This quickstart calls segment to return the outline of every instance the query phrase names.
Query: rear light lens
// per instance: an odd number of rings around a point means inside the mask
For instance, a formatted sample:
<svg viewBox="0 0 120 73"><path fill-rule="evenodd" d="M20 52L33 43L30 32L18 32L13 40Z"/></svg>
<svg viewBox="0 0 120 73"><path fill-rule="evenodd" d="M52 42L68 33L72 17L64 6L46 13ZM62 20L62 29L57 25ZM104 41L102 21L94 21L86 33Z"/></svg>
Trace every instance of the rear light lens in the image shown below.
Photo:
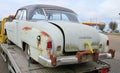
<svg viewBox="0 0 120 73"><path fill-rule="evenodd" d="M107 40L106 45L109 46L109 40Z"/></svg>
<svg viewBox="0 0 120 73"><path fill-rule="evenodd" d="M102 69L102 73L108 73L108 70L106 69Z"/></svg>
<svg viewBox="0 0 120 73"><path fill-rule="evenodd" d="M47 44L47 48L52 48L52 41L48 41Z"/></svg>

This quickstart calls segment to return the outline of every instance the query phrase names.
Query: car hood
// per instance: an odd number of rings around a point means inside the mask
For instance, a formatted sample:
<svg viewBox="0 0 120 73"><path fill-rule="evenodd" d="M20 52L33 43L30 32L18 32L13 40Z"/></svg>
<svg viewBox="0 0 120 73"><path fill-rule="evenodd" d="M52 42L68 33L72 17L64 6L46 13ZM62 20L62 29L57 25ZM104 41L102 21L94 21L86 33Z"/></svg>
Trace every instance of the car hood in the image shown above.
<svg viewBox="0 0 120 73"><path fill-rule="evenodd" d="M97 47L100 41L100 36L96 29L93 28L89 26L77 23L70 22L60 21L50 21L48 22L53 23L58 26L62 29L64 34L65 39L64 43L65 41L65 50L66 52L77 51L87 50L90 49L84 46L85 44L85 42L91 43L93 47L93 48L97 49L98 48L94 46L97 45Z"/></svg>

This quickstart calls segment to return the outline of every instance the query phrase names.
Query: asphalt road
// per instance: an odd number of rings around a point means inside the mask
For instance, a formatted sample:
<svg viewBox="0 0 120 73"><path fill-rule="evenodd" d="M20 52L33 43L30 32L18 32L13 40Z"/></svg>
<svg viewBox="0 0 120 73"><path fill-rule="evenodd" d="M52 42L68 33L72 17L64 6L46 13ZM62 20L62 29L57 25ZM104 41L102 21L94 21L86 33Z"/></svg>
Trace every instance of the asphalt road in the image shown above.
<svg viewBox="0 0 120 73"><path fill-rule="evenodd" d="M120 36L114 36L108 35L109 37L110 43L110 47L108 48L112 48L116 50L116 54L114 59L109 60L105 60L111 65L111 69L110 73L120 73ZM8 70L7 65L3 60L0 54L0 73L8 73Z"/></svg>
<svg viewBox="0 0 120 73"><path fill-rule="evenodd" d="M109 60L111 59L107 60L106 61L111 65L111 69L110 73L120 73L120 36L115 36L107 35L109 36L110 44L109 48L115 49L116 52L115 57L116 58Z"/></svg>

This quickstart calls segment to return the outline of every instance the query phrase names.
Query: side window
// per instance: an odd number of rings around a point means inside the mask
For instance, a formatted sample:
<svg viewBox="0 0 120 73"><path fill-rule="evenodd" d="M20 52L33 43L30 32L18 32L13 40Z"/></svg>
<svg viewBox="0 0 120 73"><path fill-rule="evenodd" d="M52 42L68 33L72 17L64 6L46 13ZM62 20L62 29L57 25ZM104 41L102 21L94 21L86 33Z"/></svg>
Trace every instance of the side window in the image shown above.
<svg viewBox="0 0 120 73"><path fill-rule="evenodd" d="M22 10L21 10L17 11L17 13L15 19L19 20L21 16Z"/></svg>
<svg viewBox="0 0 120 73"><path fill-rule="evenodd" d="M19 10L17 13L16 17L14 17L18 20L26 20L26 10Z"/></svg>
<svg viewBox="0 0 120 73"><path fill-rule="evenodd" d="M21 20L26 20L26 10L22 10L22 15Z"/></svg>

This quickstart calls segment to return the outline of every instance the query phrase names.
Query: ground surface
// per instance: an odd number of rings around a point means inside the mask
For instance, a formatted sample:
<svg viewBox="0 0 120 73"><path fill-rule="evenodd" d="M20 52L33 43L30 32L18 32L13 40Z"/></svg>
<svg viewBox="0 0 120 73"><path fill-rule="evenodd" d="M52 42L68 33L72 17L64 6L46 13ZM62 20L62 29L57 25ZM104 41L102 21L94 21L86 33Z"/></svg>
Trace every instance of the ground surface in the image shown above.
<svg viewBox="0 0 120 73"><path fill-rule="evenodd" d="M114 36L108 35L109 37L110 43L110 47L109 48L115 49L116 52L115 57L116 58L109 60L105 60L111 65L111 69L110 73L120 73L120 36Z"/></svg>
<svg viewBox="0 0 120 73"><path fill-rule="evenodd" d="M111 63L111 69L110 73L120 73L120 36L114 36L108 35L110 40L110 47L108 48L112 48L116 50L116 53L115 58L110 60L106 60L110 65ZM5 63L4 62L0 54L0 73L8 73L7 64Z"/></svg>
<svg viewBox="0 0 120 73"><path fill-rule="evenodd" d="M7 63L4 62L0 54L0 73L8 73Z"/></svg>

